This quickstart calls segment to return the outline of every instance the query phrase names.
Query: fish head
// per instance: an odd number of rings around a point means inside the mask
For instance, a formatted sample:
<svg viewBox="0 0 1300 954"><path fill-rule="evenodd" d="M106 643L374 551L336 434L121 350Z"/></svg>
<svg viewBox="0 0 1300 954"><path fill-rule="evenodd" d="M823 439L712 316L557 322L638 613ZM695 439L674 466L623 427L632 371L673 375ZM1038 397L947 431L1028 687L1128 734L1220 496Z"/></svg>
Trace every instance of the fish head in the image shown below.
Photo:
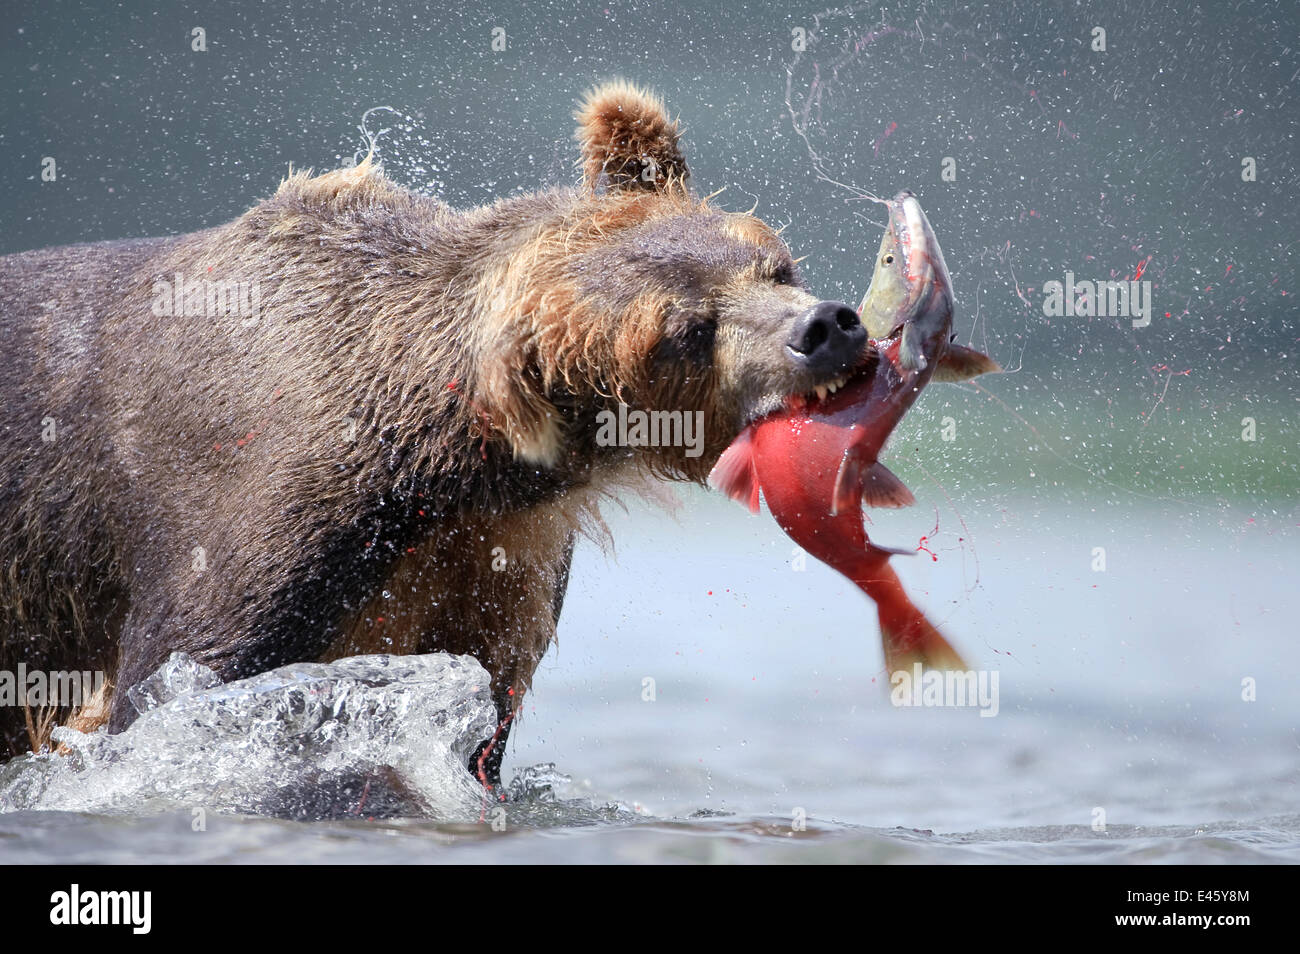
<svg viewBox="0 0 1300 954"><path fill-rule="evenodd" d="M769 403L722 455L710 476L710 483L756 510L760 483L786 532L798 532L796 524L860 512L859 498L874 506L899 506L911 501L911 493L878 464L878 456L893 431L930 380L962 380L1000 368L988 356L950 341L953 315L952 281L933 230L915 195L906 190L887 202L889 222L881 244L870 288L862 304L859 319L869 339L849 374L830 383Z"/></svg>
<svg viewBox="0 0 1300 954"><path fill-rule="evenodd" d="M914 194L904 190L886 203L890 218L876 259L871 285L859 310L862 322L873 339L883 341L902 336L896 356L903 372L920 372L941 356L951 331L953 304L952 282L934 231Z"/></svg>

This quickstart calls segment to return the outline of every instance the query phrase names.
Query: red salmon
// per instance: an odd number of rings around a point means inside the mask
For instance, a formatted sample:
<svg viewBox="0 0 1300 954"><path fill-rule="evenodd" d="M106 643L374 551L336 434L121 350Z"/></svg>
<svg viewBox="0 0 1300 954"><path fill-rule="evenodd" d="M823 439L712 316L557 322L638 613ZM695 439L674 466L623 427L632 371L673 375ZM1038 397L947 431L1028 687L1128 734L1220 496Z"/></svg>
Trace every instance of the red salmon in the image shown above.
<svg viewBox="0 0 1300 954"><path fill-rule="evenodd" d="M877 507L903 507L915 499L900 480L876 460L883 445L931 377L956 381L1001 368L987 356L950 342L953 302L951 284L942 253L921 207L909 191L888 202L889 220L870 288L861 309L863 323L873 337L857 371L834 393L789 397L785 409L750 424L724 452L710 476L709 483L758 512L760 492L781 528L809 553L848 577L876 602L888 672L911 669L913 662L940 669L966 669L963 659L908 598L887 560L901 551L874 545L865 533L862 503Z"/></svg>

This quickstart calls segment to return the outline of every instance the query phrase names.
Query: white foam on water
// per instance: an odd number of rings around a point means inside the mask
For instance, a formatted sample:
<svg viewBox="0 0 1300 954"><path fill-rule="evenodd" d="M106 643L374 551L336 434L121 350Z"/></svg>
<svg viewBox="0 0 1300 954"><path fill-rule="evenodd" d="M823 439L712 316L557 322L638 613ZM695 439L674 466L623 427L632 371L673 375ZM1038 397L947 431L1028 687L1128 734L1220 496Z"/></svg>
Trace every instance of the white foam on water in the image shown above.
<svg viewBox="0 0 1300 954"><path fill-rule="evenodd" d="M45 753L17 759L0 768L0 812L26 810L105 812L174 811L185 808L309 818L386 814L419 815L445 820L477 820L483 803L482 789L466 768L471 752L494 731L498 716L489 694L489 677L473 657L442 654L357 656L332 663L298 663L223 685L212 670L176 652L157 672L129 692L141 716L121 734L56 729L54 738L68 754Z"/></svg>

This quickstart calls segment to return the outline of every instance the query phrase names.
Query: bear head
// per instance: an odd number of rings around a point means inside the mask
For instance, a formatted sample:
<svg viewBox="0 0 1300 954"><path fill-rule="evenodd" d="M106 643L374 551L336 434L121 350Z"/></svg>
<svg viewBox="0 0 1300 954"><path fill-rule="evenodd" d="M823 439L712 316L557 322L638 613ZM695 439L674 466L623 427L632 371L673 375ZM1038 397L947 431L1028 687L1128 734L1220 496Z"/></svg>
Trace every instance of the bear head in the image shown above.
<svg viewBox="0 0 1300 954"><path fill-rule="evenodd" d="M590 92L576 112L584 182L570 203L558 203L549 216L529 223L507 265L489 276L495 304L486 327L478 399L497 429L506 435L517 459L543 468L560 466L567 455L591 455L600 421L618 410L689 415L700 422L701 437L694 449L668 445L610 449L636 459L664 477L702 481L722 451L748 423L785 405L788 397L832 390L872 356L866 333L852 307L811 295L790 252L775 230L751 214L724 211L691 191L678 126L655 96L620 81Z"/></svg>

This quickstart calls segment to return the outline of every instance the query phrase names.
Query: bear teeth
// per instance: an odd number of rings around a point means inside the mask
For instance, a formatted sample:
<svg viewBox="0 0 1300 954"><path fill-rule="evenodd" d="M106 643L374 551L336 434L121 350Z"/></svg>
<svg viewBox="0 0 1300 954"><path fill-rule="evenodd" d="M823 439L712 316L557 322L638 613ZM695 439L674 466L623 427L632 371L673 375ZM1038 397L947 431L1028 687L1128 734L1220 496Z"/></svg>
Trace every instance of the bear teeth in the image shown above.
<svg viewBox="0 0 1300 954"><path fill-rule="evenodd" d="M825 400L829 394L833 394L847 383L848 377L844 376L826 384L814 387L813 391L811 396L815 396L818 400Z"/></svg>

